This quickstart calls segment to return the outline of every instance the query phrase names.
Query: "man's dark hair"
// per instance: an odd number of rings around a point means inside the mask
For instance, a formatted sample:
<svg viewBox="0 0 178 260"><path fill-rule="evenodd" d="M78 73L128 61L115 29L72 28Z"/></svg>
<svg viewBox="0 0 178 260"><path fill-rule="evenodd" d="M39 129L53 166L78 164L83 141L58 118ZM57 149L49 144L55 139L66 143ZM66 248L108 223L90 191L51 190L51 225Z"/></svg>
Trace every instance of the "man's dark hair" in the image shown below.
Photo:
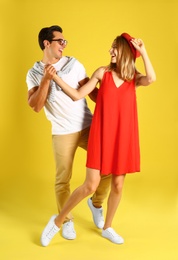
<svg viewBox="0 0 178 260"><path fill-rule="evenodd" d="M56 25L52 25L54 26L42 28L40 32L39 31L38 40L39 44L41 49L44 50L45 47L43 42L45 41L43 40L49 40L47 41L51 42L54 36L53 33L54 31L58 31L58 32L62 33L63 31L61 27Z"/></svg>

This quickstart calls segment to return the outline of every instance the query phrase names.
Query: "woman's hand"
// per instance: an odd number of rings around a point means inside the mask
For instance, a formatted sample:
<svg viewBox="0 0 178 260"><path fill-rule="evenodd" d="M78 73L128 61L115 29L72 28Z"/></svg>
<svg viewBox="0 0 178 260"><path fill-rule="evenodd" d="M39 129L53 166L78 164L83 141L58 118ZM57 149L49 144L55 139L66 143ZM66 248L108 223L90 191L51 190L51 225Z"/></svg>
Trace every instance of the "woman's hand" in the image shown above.
<svg viewBox="0 0 178 260"><path fill-rule="evenodd" d="M135 48L135 49L139 51L141 55L142 55L144 51L146 51L144 44L144 42L140 39L132 39L131 42Z"/></svg>

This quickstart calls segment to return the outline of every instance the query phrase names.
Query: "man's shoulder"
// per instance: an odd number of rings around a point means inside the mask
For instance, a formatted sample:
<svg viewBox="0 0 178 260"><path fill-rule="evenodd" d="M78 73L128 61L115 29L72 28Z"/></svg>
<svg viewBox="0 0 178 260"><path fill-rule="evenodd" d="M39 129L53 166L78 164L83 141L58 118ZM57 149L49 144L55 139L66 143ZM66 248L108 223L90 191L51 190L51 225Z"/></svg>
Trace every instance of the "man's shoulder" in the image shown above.
<svg viewBox="0 0 178 260"><path fill-rule="evenodd" d="M38 61L36 62L35 62L31 68L27 71L27 77L31 77L38 74L42 74L43 68L44 67L39 66L40 61L39 63Z"/></svg>
<svg viewBox="0 0 178 260"><path fill-rule="evenodd" d="M75 61L78 65L79 64L83 65L81 61L77 58L73 56L63 56L62 59L64 59L69 62L71 61Z"/></svg>
<svg viewBox="0 0 178 260"><path fill-rule="evenodd" d="M81 71L85 70L85 68L82 62L80 61L76 58L72 56L69 57L70 56L67 56L68 58L68 63L72 65L73 69L74 70Z"/></svg>

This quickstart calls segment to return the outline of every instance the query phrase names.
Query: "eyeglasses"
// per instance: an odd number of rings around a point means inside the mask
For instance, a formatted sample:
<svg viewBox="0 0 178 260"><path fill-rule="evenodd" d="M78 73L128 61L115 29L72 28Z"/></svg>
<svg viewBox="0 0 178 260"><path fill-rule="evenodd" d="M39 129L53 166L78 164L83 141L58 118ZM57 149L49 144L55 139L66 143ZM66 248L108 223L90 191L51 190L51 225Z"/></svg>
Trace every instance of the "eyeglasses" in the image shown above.
<svg viewBox="0 0 178 260"><path fill-rule="evenodd" d="M61 45L65 45L66 46L68 42L66 41L68 40L60 39L54 39L50 41L56 41Z"/></svg>

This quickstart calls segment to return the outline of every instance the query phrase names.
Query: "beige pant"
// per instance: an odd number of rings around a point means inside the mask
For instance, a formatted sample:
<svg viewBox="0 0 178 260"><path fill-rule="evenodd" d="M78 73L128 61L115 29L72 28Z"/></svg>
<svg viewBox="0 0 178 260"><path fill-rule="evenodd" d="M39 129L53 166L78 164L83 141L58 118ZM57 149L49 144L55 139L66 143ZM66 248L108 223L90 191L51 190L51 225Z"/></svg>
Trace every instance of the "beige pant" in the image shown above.
<svg viewBox="0 0 178 260"><path fill-rule="evenodd" d="M56 172L55 189L58 211L60 212L70 195L70 182L72 174L72 169L74 157L77 148L80 147L86 150L87 146L89 131L91 129L87 128L79 132L66 135L54 135L52 136L54 155L56 166ZM107 196L110 185L110 176L102 176L100 183L95 193L92 198L93 204L97 207L101 206L104 200ZM71 213L67 216L66 220L73 218Z"/></svg>

